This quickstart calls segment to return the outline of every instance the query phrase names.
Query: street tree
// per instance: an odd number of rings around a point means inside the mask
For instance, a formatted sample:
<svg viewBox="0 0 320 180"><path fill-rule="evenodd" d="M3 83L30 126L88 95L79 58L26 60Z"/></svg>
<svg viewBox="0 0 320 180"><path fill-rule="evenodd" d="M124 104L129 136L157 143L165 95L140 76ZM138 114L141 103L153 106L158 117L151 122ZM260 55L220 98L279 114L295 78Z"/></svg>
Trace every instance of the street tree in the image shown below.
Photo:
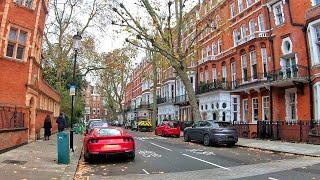
<svg viewBox="0 0 320 180"><path fill-rule="evenodd" d="M117 112L121 112L123 120L126 121L125 113L123 113L123 109L122 105L125 95L125 90L126 86L130 79L132 72L132 61L136 56L136 49L131 46L127 46L123 48L116 49L111 52L102 55L101 60L104 67L108 67L99 72L99 77L100 81L99 83L101 94L105 97L108 108L114 113Z"/></svg>
<svg viewBox="0 0 320 180"><path fill-rule="evenodd" d="M127 42L140 48L148 50L160 54L166 58L184 84L193 112L194 120L200 120L200 113L197 102L196 94L188 75L188 64L187 57L191 52L198 37L205 29L209 28L209 25L205 25L199 32L195 31L195 33L188 44L184 45L183 41L184 35L184 31L187 27L188 13L187 3L192 3L191 1L185 0L173 0L175 1L168 0L164 6L159 1L147 0L136 0L135 3L139 8L139 14L135 13L123 3L115 1L112 2L112 11L116 14L113 18L112 24L121 28L131 34L126 40Z"/></svg>

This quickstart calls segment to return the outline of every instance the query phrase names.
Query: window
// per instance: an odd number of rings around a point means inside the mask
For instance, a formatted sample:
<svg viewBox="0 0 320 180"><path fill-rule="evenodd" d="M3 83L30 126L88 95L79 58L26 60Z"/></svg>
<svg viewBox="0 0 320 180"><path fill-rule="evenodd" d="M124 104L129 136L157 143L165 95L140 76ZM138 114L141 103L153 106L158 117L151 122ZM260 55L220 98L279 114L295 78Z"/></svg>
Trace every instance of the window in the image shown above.
<svg viewBox="0 0 320 180"><path fill-rule="evenodd" d="M238 32L236 29L233 31L233 34L234 46L237 46L238 44L239 38L240 40Z"/></svg>
<svg viewBox="0 0 320 180"><path fill-rule="evenodd" d="M243 1L244 0L238 0L238 5L239 13L240 13L244 10Z"/></svg>
<svg viewBox="0 0 320 180"><path fill-rule="evenodd" d="M320 122L320 84L319 82L315 84L314 87L314 113L315 117L314 117L316 121Z"/></svg>
<svg viewBox="0 0 320 180"><path fill-rule="evenodd" d="M222 53L223 49L222 51L222 40L220 38L218 41L218 53Z"/></svg>
<svg viewBox="0 0 320 180"><path fill-rule="evenodd" d="M96 114L96 109L93 109L93 114Z"/></svg>
<svg viewBox="0 0 320 180"><path fill-rule="evenodd" d="M213 43L212 46L212 54L215 55L217 54L217 47L215 43Z"/></svg>
<svg viewBox="0 0 320 180"><path fill-rule="evenodd" d="M258 77L257 72L257 64L256 57L256 53L255 51L251 51L250 54L251 71L252 80L256 80L258 78L257 75Z"/></svg>
<svg viewBox="0 0 320 180"><path fill-rule="evenodd" d="M263 74L264 78L267 78L268 72L268 61L267 63L268 59L267 52L266 48L261 48L261 54L263 66Z"/></svg>
<svg viewBox="0 0 320 180"><path fill-rule="evenodd" d="M258 18L259 30L261 32L265 31L266 30L264 20L264 15L262 14L260 14Z"/></svg>
<svg viewBox="0 0 320 180"><path fill-rule="evenodd" d="M254 38L255 28L255 24L254 20L250 20L249 25L249 26L250 39L253 39Z"/></svg>
<svg viewBox="0 0 320 180"><path fill-rule="evenodd" d="M241 55L241 60L242 74L242 80L243 82L247 82L248 81L247 68L247 59L245 54L243 55Z"/></svg>
<svg viewBox="0 0 320 180"><path fill-rule="evenodd" d="M256 98L252 98L252 120L253 122L257 122L258 120L258 99Z"/></svg>
<svg viewBox="0 0 320 180"><path fill-rule="evenodd" d="M204 79L204 75L203 72L200 72L200 80L202 83Z"/></svg>
<svg viewBox="0 0 320 180"><path fill-rule="evenodd" d="M253 3L254 0L246 0L247 2L247 7L250 7Z"/></svg>
<svg viewBox="0 0 320 180"><path fill-rule="evenodd" d="M286 101L286 120L290 122L294 122L297 120L297 116L296 112L297 114L296 107L297 101L295 100L297 99L296 96L297 96L296 93L296 89L292 88L294 89L287 89L285 95L286 93L285 97Z"/></svg>
<svg viewBox="0 0 320 180"><path fill-rule="evenodd" d="M284 23L284 17L283 8L282 1L279 1L281 2L275 4L274 6L273 4L273 10L275 18L275 24L276 26L280 25Z"/></svg>
<svg viewBox="0 0 320 180"><path fill-rule="evenodd" d="M234 89L236 86L236 66L235 62L232 62L231 65L231 74L232 88Z"/></svg>
<svg viewBox="0 0 320 180"><path fill-rule="evenodd" d="M270 101L269 96L264 96L262 100L263 100L263 115L262 120L270 120Z"/></svg>
<svg viewBox="0 0 320 180"><path fill-rule="evenodd" d="M309 44L311 56L312 65L316 65L320 64L320 19L318 19L318 20L309 24L308 29L308 34Z"/></svg>
<svg viewBox="0 0 320 180"><path fill-rule="evenodd" d="M249 115L248 106L248 99L243 99L243 122L248 122L248 113Z"/></svg>
<svg viewBox="0 0 320 180"><path fill-rule="evenodd" d="M98 108L97 110L97 114L100 115L100 109Z"/></svg>
<svg viewBox="0 0 320 180"><path fill-rule="evenodd" d="M231 19L232 18L236 16L235 4L233 2L230 6L231 15Z"/></svg>
<svg viewBox="0 0 320 180"><path fill-rule="evenodd" d="M226 82L227 74L226 64L224 63L223 62L222 69L222 82Z"/></svg>
<svg viewBox="0 0 320 180"><path fill-rule="evenodd" d="M232 121L239 121L238 117L239 111L239 97L232 97Z"/></svg>
<svg viewBox="0 0 320 180"><path fill-rule="evenodd" d="M241 39L245 39L246 35L246 26L245 25L241 25L241 29L240 27L241 33Z"/></svg>
<svg viewBox="0 0 320 180"><path fill-rule="evenodd" d="M20 5L25 6L31 9L32 8L33 0L15 0L15 3Z"/></svg>
<svg viewBox="0 0 320 180"><path fill-rule="evenodd" d="M205 70L204 79L205 77L204 81L207 83L209 79L209 77L208 70Z"/></svg>
<svg viewBox="0 0 320 180"><path fill-rule="evenodd" d="M296 62L295 55L288 57L284 59L281 59L281 67L280 78L288 78L297 77L298 75L298 68L296 64Z"/></svg>
<svg viewBox="0 0 320 180"><path fill-rule="evenodd" d="M19 29L13 28L11 28L9 34L7 47L6 56L9 57L22 60L24 59L26 46L27 38L27 33Z"/></svg>
<svg viewBox="0 0 320 180"><path fill-rule="evenodd" d="M312 5L315 6L320 4L320 0L312 0Z"/></svg>
<svg viewBox="0 0 320 180"><path fill-rule="evenodd" d="M217 82L217 71L215 67L212 69L212 72L213 82Z"/></svg>

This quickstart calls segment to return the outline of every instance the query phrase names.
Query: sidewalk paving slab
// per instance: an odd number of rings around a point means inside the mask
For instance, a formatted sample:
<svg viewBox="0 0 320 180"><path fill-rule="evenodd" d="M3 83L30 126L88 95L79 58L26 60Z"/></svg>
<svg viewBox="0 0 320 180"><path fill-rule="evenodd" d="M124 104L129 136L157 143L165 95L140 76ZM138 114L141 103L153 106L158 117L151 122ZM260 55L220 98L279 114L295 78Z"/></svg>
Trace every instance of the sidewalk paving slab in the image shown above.
<svg viewBox="0 0 320 180"><path fill-rule="evenodd" d="M70 152L70 164L66 165L57 163L57 134L53 134L49 141L39 140L25 145L4 153L0 155L0 179L21 180L21 179L28 180L40 180L61 179L65 180L69 179L73 179L75 173L82 149L82 135L74 135L74 152Z"/></svg>
<svg viewBox="0 0 320 180"><path fill-rule="evenodd" d="M239 138L238 141L237 146L257 149L266 150L277 152L289 153L292 154L308 156L315 157L320 157L320 145L316 145L303 143L294 143L279 141L263 140L253 139Z"/></svg>

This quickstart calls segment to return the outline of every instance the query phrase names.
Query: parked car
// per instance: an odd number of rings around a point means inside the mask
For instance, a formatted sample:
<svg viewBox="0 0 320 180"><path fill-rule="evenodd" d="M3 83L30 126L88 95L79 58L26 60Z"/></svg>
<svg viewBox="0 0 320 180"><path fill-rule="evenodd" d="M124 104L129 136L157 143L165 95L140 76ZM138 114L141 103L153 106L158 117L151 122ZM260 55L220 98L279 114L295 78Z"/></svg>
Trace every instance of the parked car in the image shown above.
<svg viewBox="0 0 320 180"><path fill-rule="evenodd" d="M185 122L181 122L181 130L183 130L188 127L191 127L193 125L193 121L183 121Z"/></svg>
<svg viewBox="0 0 320 180"><path fill-rule="evenodd" d="M208 120L210 121L198 121L194 123L192 127L189 127L184 130L184 141L188 142L191 141L195 141L203 143L206 146L214 145L219 144L226 144L229 146L233 146L237 143L238 139L237 131L236 130L232 125L230 122L222 122L212 121Z"/></svg>
<svg viewBox="0 0 320 180"><path fill-rule="evenodd" d="M148 132L146 131L151 132L152 132L152 124L150 120L146 119L142 119L138 121L137 126L138 131L143 132Z"/></svg>
<svg viewBox="0 0 320 180"><path fill-rule="evenodd" d="M135 142L133 137L126 131L120 128L110 127L102 127L98 128L95 128L88 134L84 137L84 157L85 161L89 161L96 155L119 154L125 154L130 159L134 159L135 157Z"/></svg>
<svg viewBox="0 0 320 180"><path fill-rule="evenodd" d="M176 121L171 121L167 120L169 121L164 121L159 125L155 128L155 135L166 136L171 136L180 137L180 127L178 122Z"/></svg>
<svg viewBox="0 0 320 180"><path fill-rule="evenodd" d="M91 120L87 121L86 126L86 130L90 125L91 123L95 122L102 121L102 119L89 119Z"/></svg>
<svg viewBox="0 0 320 180"><path fill-rule="evenodd" d="M109 126L107 122L103 121L93 121L87 126L86 130L86 134L93 130L95 128L103 127L107 127Z"/></svg>

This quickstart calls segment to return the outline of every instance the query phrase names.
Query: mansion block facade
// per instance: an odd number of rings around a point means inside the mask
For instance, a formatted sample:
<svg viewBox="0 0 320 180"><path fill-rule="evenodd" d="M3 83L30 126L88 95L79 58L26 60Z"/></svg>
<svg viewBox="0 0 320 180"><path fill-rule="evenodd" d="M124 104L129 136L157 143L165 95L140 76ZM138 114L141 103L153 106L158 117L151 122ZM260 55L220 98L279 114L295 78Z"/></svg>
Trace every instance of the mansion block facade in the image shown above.
<svg viewBox="0 0 320 180"><path fill-rule="evenodd" d="M247 124L248 137L255 137L260 128L256 125L262 122L271 122L295 123L300 122L307 124L312 121L319 122L320 118L320 29L320 0L204 0L190 11L187 15L189 16L184 33L184 44L186 48L198 32L202 32L194 43L194 51L188 56L190 80L193 84L198 98L199 109L201 113L202 120L208 120L227 121ZM158 118L160 122L164 118L182 121L192 121L192 113L188 102L188 98L182 83L170 67L158 72L160 79L157 85L158 105ZM128 89L125 102L125 106L143 97L143 85L148 82L142 75L136 74L137 82L134 80L128 84ZM142 69L151 65L144 61L135 71L148 72ZM152 83L149 89L151 93Z"/></svg>

